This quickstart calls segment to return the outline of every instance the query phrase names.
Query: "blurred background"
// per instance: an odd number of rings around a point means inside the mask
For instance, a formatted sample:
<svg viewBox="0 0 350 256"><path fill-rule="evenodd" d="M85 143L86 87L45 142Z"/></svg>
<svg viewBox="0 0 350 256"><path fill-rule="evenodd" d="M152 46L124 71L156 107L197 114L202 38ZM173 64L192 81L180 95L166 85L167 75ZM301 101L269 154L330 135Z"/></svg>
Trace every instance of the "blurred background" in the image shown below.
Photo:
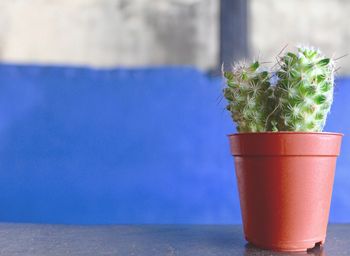
<svg viewBox="0 0 350 256"><path fill-rule="evenodd" d="M236 131L221 96L223 85L220 72L222 62L225 66L242 59L258 58L270 64L284 47L291 48L300 43L310 44L320 48L326 54L338 58L350 53L349 2L345 0L220 0L0 0L0 221L20 222L87 224L130 223L241 223L241 218L233 164L226 135ZM350 222L349 126L350 57L338 59L339 70L336 82L335 101L325 130L345 133L344 141L338 163L330 217L330 222Z"/></svg>

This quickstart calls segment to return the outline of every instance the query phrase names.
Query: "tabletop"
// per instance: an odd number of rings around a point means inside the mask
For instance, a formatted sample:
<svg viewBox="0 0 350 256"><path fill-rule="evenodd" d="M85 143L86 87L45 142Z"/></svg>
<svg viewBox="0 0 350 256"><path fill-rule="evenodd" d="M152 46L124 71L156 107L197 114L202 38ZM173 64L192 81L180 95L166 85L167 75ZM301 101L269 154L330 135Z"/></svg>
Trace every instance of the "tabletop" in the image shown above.
<svg viewBox="0 0 350 256"><path fill-rule="evenodd" d="M203 256L216 255L222 256L227 255L296 255L296 253L280 253L259 249L247 243L243 237L241 225L113 225L91 226L24 224L12 224L2 223L0 227L0 255L13 256L36 256L77 255L81 256L116 255L134 255L170 256L177 255L199 255ZM316 248L304 253L297 253L297 255L350 255L349 243L350 239L350 225L343 224L329 225L325 247Z"/></svg>

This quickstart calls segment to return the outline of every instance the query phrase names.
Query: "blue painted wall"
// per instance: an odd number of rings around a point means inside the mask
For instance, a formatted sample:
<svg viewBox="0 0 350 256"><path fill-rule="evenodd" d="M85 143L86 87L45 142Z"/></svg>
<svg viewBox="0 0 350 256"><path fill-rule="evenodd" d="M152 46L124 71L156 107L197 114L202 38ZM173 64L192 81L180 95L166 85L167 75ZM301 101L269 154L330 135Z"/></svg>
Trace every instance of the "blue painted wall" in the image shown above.
<svg viewBox="0 0 350 256"><path fill-rule="evenodd" d="M234 132L234 127L220 100L222 85L221 79L208 77L195 69L183 67L165 68L98 70L84 68L0 65L0 221L91 224L96 223L240 223L240 213L232 159L230 155L226 134ZM330 220L334 222L350 221L350 180L349 165L350 141L346 135L338 164ZM350 125L350 79L338 79L334 106L326 130L343 132L348 136Z"/></svg>

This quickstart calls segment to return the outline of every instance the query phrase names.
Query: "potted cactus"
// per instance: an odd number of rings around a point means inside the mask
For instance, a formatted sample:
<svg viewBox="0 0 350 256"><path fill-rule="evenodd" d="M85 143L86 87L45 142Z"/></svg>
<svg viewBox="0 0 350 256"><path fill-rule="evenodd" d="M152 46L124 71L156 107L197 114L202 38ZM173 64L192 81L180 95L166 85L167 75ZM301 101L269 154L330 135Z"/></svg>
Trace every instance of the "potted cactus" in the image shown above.
<svg viewBox="0 0 350 256"><path fill-rule="evenodd" d="M229 136L231 151L234 157L242 215L244 232L247 241L261 248L283 251L304 251L317 245L323 244L325 240L336 162L340 149L342 134L336 133L322 132L333 100L334 78L334 61L322 55L319 50L310 47L298 47L296 53L287 52L278 57L277 66L273 71L264 70L258 61L248 64L235 64L231 70L223 72L226 83L224 95L228 102L227 108L237 126L237 133Z"/></svg>

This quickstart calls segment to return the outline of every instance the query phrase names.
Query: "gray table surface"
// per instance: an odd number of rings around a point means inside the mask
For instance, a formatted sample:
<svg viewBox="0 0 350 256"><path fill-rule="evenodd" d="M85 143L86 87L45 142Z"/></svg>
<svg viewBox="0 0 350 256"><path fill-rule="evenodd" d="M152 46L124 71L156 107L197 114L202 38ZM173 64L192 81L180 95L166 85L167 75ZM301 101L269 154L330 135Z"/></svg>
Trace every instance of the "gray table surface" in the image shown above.
<svg viewBox="0 0 350 256"><path fill-rule="evenodd" d="M238 225L133 225L90 226L58 225L20 224L0 224L0 255L13 256L25 256L82 255L86 256L111 255L135 256L140 255L154 256L163 255L167 256L178 255L199 255L203 256L216 255L332 255L350 255L349 243L350 239L350 225L329 225L325 248L317 248L307 253L279 253L258 249L246 243L242 234L242 227Z"/></svg>

